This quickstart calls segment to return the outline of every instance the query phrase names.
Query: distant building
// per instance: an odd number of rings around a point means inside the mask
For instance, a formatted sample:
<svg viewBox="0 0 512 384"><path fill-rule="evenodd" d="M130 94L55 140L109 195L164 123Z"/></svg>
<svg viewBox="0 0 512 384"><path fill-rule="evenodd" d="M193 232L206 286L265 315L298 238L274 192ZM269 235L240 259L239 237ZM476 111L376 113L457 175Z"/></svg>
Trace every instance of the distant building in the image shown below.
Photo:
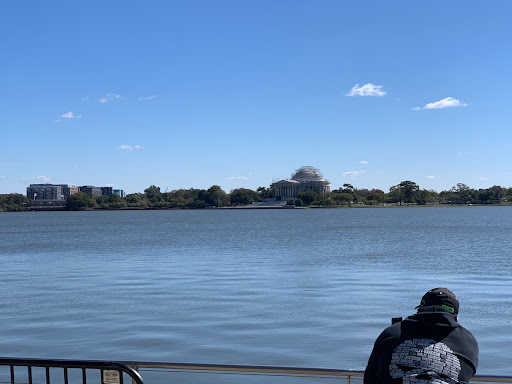
<svg viewBox="0 0 512 384"><path fill-rule="evenodd" d="M67 184L51 184L31 184L27 189L27 198L31 200L38 205L55 205L64 204L68 196L78 192L79 191L78 187L73 185Z"/></svg>
<svg viewBox="0 0 512 384"><path fill-rule="evenodd" d="M83 187L79 187L80 192L87 193L93 196L94 197L103 195L102 190L100 187L91 186L81 186Z"/></svg>
<svg viewBox="0 0 512 384"><path fill-rule="evenodd" d="M117 195L123 198L126 197L125 191L121 189L114 189L113 192L113 194Z"/></svg>
<svg viewBox="0 0 512 384"><path fill-rule="evenodd" d="M112 187L108 186L110 187L100 187L102 194L103 195L112 196L113 192L113 191Z"/></svg>
<svg viewBox="0 0 512 384"><path fill-rule="evenodd" d="M27 189L27 198L36 201L63 201L65 200L61 185L45 184L31 184Z"/></svg>
<svg viewBox="0 0 512 384"><path fill-rule="evenodd" d="M66 200L69 196L79 192L79 187L75 186L76 185L64 184L60 184L61 190L64 200Z"/></svg>
<svg viewBox="0 0 512 384"><path fill-rule="evenodd" d="M275 182L271 185L275 197L283 199L297 198L300 193L305 190L312 190L324 195L330 193L330 181L324 179L323 176L319 170L310 166L304 166L295 171L295 172L291 177L291 179L286 179Z"/></svg>

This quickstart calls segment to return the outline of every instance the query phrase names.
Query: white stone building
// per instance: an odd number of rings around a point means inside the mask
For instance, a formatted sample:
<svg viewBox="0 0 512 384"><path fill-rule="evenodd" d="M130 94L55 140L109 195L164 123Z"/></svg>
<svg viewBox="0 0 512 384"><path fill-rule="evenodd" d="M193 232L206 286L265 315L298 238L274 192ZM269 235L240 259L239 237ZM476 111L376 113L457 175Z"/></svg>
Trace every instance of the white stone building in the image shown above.
<svg viewBox="0 0 512 384"><path fill-rule="evenodd" d="M319 170L310 166L304 166L295 171L295 172L291 177L291 179L286 179L273 183L271 186L274 192L274 197L284 199L297 198L300 193L305 190L313 190L323 195L330 193L330 181L324 179L323 176Z"/></svg>

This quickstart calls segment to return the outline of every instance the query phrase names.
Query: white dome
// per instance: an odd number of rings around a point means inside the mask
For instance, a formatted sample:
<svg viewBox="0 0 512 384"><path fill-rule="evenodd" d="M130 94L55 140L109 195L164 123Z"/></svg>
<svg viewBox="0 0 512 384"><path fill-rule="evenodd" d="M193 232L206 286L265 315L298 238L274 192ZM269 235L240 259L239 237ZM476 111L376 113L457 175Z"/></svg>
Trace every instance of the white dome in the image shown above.
<svg viewBox="0 0 512 384"><path fill-rule="evenodd" d="M324 179L320 171L317 169L313 167L309 166L304 166L300 168L299 168L292 177L292 180L301 181L324 181Z"/></svg>

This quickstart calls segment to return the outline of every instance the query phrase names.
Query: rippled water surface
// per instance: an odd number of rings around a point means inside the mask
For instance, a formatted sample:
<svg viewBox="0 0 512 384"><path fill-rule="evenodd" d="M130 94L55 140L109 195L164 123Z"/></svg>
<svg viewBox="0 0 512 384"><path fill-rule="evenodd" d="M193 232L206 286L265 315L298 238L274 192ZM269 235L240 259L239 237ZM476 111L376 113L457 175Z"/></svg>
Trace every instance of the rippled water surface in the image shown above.
<svg viewBox="0 0 512 384"><path fill-rule="evenodd" d="M459 207L427 208L397 208L292 210L244 210L0 213L0 278L4 285L0 297L0 356L188 362L202 363L301 366L363 370L375 339L392 317L412 314L424 291L437 286L446 286L456 292L461 302L459 321L475 335L480 345L480 374L512 375L510 347L512 339L512 301L510 241L512 230L512 207Z"/></svg>

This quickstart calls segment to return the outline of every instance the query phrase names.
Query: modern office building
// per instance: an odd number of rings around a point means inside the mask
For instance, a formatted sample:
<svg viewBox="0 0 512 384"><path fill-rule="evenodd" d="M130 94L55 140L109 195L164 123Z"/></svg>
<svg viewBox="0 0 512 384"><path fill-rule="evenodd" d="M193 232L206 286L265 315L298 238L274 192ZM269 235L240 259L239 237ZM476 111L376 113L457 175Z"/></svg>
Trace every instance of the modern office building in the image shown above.
<svg viewBox="0 0 512 384"><path fill-rule="evenodd" d="M121 189L115 189L112 191L113 193L114 194L124 198L125 197L126 197L125 191Z"/></svg>
<svg viewBox="0 0 512 384"><path fill-rule="evenodd" d="M77 186L68 184L58 184L60 185L56 185L61 187L62 191L61 190L64 200L66 200L68 196L72 195L79 192L79 188Z"/></svg>
<svg viewBox="0 0 512 384"><path fill-rule="evenodd" d="M65 201L64 195L62 191L62 185L44 184L31 184L27 189L27 198L36 201Z"/></svg>
<svg viewBox="0 0 512 384"><path fill-rule="evenodd" d="M82 186L78 188L80 192L87 193L93 196L94 197L103 195L102 189L101 187L89 186Z"/></svg>
<svg viewBox="0 0 512 384"><path fill-rule="evenodd" d="M290 179L281 180L272 184L271 186L274 192L274 197L284 199L293 198L297 198L300 193L305 190L313 190L323 195L330 193L330 181L324 179L323 176L319 170L310 166L303 166L294 172Z"/></svg>
<svg viewBox="0 0 512 384"><path fill-rule="evenodd" d="M37 202L50 201L65 201L67 197L79 191L78 187L73 185L67 184L48 184L31 184L27 189L27 198Z"/></svg>

